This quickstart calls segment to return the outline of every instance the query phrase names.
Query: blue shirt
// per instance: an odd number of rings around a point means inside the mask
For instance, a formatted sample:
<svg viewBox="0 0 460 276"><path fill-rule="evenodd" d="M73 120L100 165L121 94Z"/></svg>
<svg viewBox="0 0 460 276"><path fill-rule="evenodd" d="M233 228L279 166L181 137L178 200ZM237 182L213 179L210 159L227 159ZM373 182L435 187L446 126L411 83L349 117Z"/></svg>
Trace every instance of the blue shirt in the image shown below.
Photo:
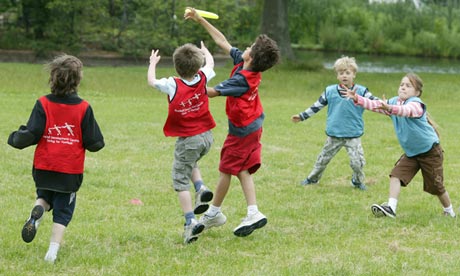
<svg viewBox="0 0 460 276"><path fill-rule="evenodd" d="M418 102L422 104L424 110L423 115L419 118L404 117L393 115L391 117L398 140L405 153L409 158L429 151L433 146L435 144L439 143L439 139L433 127L428 122L426 114L426 108L420 97L411 97L404 102L404 104L411 102ZM398 97L394 97L387 101L389 104L393 105L397 104Z"/></svg>

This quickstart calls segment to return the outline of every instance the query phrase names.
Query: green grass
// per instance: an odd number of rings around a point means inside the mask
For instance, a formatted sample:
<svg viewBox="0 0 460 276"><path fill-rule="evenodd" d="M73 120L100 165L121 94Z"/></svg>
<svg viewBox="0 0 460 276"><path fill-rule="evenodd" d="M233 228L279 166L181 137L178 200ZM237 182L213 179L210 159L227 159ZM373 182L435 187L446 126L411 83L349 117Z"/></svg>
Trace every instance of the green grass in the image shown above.
<svg viewBox="0 0 460 276"><path fill-rule="evenodd" d="M21 240L20 231L34 203L35 193L31 172L34 147L19 151L6 144L9 133L25 123L37 98L48 93L47 74L40 65L0 63L0 132L3 142L0 147L1 172L0 197L0 275L453 275L457 274L460 255L459 226L457 221L441 216L441 206L436 198L423 192L420 175L402 191L396 219L375 219L370 212L370 204L385 202L388 196L388 173L402 152L397 142L390 120L382 115L365 112L366 130L362 139L367 161L365 169L369 190L364 192L351 188L348 156L344 149L332 160L318 186L302 187L298 184L310 171L326 139L324 134L326 109L307 121L297 124L290 122L290 116L304 110L317 99L325 86L337 80L331 71L313 72L275 68L265 73L260 91L266 114L263 138L263 166L254 176L260 210L267 215L269 224L246 238L238 238L231 233L247 212L239 182L234 179L222 209L229 219L224 226L204 232L196 243L186 246L182 245L183 219L176 195L172 188L170 175L175 139L163 137L162 128L167 112L166 96L148 87L146 80L147 67L95 67L85 68L80 95L91 103L106 140L106 147L98 153L87 153L85 179L78 196L74 218L68 228L55 266L43 262L49 242L51 227L51 214L47 213L33 242L28 245ZM458 155L460 80L457 75L420 74L426 84L423 97L431 114L439 125L445 154L445 183L457 212L460 204L459 195L460 162ZM201 162L202 173L208 186L214 190L218 177L219 153L227 131L224 97L211 99L211 109L217 123L214 133L215 143L211 151ZM367 85L378 97L385 93L387 97L395 96L402 74L380 74L358 73L357 83ZM218 68L213 84L227 77L230 68ZM168 76L174 73L171 67L158 69L158 76ZM136 206L129 203L131 198L140 198L145 205Z"/></svg>

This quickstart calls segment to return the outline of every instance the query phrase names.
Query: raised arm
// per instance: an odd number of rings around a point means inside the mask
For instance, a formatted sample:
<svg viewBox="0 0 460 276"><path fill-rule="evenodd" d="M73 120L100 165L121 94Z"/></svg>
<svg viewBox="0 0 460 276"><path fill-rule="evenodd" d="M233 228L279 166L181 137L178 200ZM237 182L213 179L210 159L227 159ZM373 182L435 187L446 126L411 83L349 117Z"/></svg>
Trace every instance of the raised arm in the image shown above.
<svg viewBox="0 0 460 276"><path fill-rule="evenodd" d="M185 12L184 17L186 19L191 19L197 22L204 27L213 39L218 46L227 54L229 54L232 47L223 34L215 27L197 13L194 8L188 7Z"/></svg>
<svg viewBox="0 0 460 276"><path fill-rule="evenodd" d="M214 61L213 57L209 51L204 44L203 40L202 42L201 40L201 50L203 53L205 57L205 67L212 69L214 68Z"/></svg>
<svg viewBox="0 0 460 276"><path fill-rule="evenodd" d="M151 53L150 60L150 64L148 70L148 77L147 75L148 84L153 87L155 87L155 82L157 81L156 76L156 65L160 60L161 56L158 55L159 50L152 50Z"/></svg>

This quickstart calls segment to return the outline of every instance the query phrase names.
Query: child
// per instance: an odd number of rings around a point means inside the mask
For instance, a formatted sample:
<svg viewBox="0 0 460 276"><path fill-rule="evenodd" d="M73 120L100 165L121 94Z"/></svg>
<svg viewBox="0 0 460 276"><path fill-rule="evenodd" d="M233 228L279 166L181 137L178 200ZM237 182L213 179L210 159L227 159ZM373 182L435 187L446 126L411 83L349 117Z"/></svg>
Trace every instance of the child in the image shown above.
<svg viewBox="0 0 460 276"><path fill-rule="evenodd" d="M358 67L354 58L345 56L336 60L334 67L339 84L329 85L314 104L303 112L292 116L291 120L295 123L306 120L328 105L326 128L327 139L323 147L322 151L318 156L313 169L307 177L301 184L306 185L317 184L331 159L337 154L342 147L346 148L350 161L350 166L353 171L351 183L354 187L363 190L367 190L364 180L365 176L363 170L365 163L365 159L360 137L363 135L364 129L363 113L364 109L351 103L348 99L342 96L340 92L346 88L355 89L358 94L371 99L376 99L366 87L354 83Z"/></svg>
<svg viewBox="0 0 460 276"><path fill-rule="evenodd" d="M35 182L37 197L34 207L22 230L22 238L27 243L31 242L34 238L45 211L53 210L53 220L52 233L49 248L45 256L45 261L54 263L66 228L72 219L77 199L76 194L82 184L84 168L85 150L96 152L104 147L104 139L89 103L78 96L77 90L82 77L82 63L78 58L68 55L61 55L47 65L50 72L49 82L52 93L38 98L31 113L27 126L20 126L19 130L12 132L8 139L8 144L16 148L21 149L36 144L33 166L33 177Z"/></svg>
<svg viewBox="0 0 460 276"><path fill-rule="evenodd" d="M399 142L404 151L404 153L396 163L390 174L390 185L389 198L388 202L381 205L373 204L371 210L376 217L388 216L395 219L399 193L400 195L401 186L406 187L417 173L420 169L422 171L424 186L424 191L438 197L443 207L444 214L452 217L456 216L451 203L450 198L443 184L443 150L440 145L439 137L426 111L426 106L420 98L423 88L423 82L416 74L410 73L403 77L398 90L398 95L386 101L382 100L373 100L366 99L349 89L345 92L346 96L353 99L354 103L369 110L387 115L392 119L396 134Z"/></svg>
<svg viewBox="0 0 460 276"><path fill-rule="evenodd" d="M203 230L205 226L196 220L195 215L205 212L209 206L208 202L212 200L213 194L204 184L197 163L210 150L213 140L211 129L215 127L215 122L209 110L208 99L206 92L206 83L215 76L213 57L201 41L201 49L192 44L186 44L176 49L173 55L173 60L176 71L180 77L173 77L156 79L156 66L161 58L158 54L158 50L152 50L148 72L148 81L149 85L168 95L169 108L168 116L163 129L165 136L178 137L175 146L173 169L172 168L173 187L178 194L179 202L185 217L184 236L184 243L187 244L197 240L199 235ZM193 209L190 191L190 181L192 181L196 192L195 197L195 209Z"/></svg>
<svg viewBox="0 0 460 276"><path fill-rule="evenodd" d="M235 65L228 80L222 82L213 88L208 87L207 92L209 97L226 96L226 110L229 126L229 132L222 148L219 168L220 175L213 202L208 211L200 218L200 222L204 224L206 229L216 226L222 226L226 221L226 217L221 211L221 206L230 186L232 174L237 176L241 184L247 205L247 215L240 224L234 230L235 235L241 237L250 235L253 231L266 225L268 219L258 209L256 201L256 194L252 174L256 172L261 164L261 146L262 124L265 117L258 93L258 89L261 79L261 73L276 64L279 59L279 50L275 41L264 35L260 35L250 47L243 52L231 46L223 34L207 21L197 14L195 9L191 9L183 16L187 19L193 19L205 28L219 47L232 57Z"/></svg>

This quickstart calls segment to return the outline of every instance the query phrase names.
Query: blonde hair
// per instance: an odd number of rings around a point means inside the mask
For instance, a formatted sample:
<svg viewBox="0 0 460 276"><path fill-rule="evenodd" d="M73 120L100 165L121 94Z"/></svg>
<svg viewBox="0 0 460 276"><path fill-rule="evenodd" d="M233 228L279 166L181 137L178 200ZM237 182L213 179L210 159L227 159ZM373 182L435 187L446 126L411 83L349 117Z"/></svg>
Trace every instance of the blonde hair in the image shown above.
<svg viewBox="0 0 460 276"><path fill-rule="evenodd" d="M354 57L342 56L342 57L336 60L334 64L334 70L337 72L343 71L348 69L352 69L355 73L358 71L358 66Z"/></svg>
<svg viewBox="0 0 460 276"><path fill-rule="evenodd" d="M417 74L413 73L409 73L404 76L409 80L410 84L411 83L415 90L419 92L419 97L421 97L423 90L423 82L422 80ZM435 131L438 136L439 139L440 137L440 135L438 131L438 125L433 119L430 114L426 110L426 115L428 123L433 127Z"/></svg>

